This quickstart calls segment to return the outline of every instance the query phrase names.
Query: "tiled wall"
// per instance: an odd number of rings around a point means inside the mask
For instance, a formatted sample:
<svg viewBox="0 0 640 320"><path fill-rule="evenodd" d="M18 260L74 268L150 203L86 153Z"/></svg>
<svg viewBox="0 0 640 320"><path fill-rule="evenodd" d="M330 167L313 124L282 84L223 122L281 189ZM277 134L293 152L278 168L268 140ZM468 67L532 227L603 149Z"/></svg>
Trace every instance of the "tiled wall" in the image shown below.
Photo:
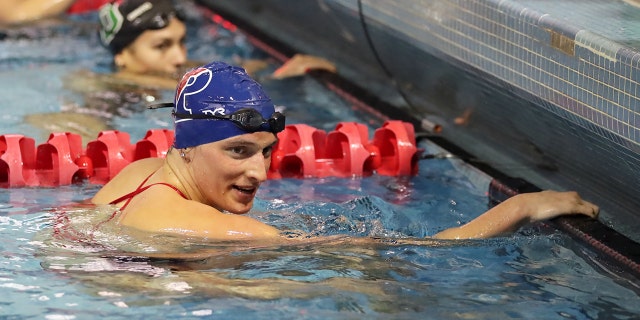
<svg viewBox="0 0 640 320"><path fill-rule="evenodd" d="M635 154L640 153L640 106L639 102L640 52L599 35L593 31L582 29L550 14L514 1L502 0L400 1L394 7L384 0L367 1L366 14L375 19L376 15L387 21L397 19L398 23L389 23L391 27L401 28L398 32L407 35L413 43L424 42L448 55L536 96L547 102L543 107L603 137Z"/></svg>

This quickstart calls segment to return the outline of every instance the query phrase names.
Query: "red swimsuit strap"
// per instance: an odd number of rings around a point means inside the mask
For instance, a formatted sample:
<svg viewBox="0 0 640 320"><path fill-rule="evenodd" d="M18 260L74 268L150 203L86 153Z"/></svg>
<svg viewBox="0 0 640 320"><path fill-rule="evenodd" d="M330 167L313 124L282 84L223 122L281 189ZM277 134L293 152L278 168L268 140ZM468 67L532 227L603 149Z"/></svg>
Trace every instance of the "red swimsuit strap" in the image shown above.
<svg viewBox="0 0 640 320"><path fill-rule="evenodd" d="M146 177L134 191L126 194L110 202L109 204L116 204L126 199L130 199L134 196L141 192L139 191L142 187L150 178L156 171L153 171L150 175ZM128 203L130 201L127 201L127 205Z"/></svg>
<svg viewBox="0 0 640 320"><path fill-rule="evenodd" d="M148 177L143 180L139 186L135 190L120 197L108 203L113 205L118 203L126 199L126 203L118 210L114 211L112 215L108 219L97 224L93 229L92 234L103 224L111 220L115 217L118 212L122 212L134 197L139 194L143 192L149 188L156 185L164 185L169 187L176 191L179 195L185 199L189 199L176 187L168 183L163 182L151 184L147 186L142 187L155 172L154 170Z"/></svg>
<svg viewBox="0 0 640 320"><path fill-rule="evenodd" d="M139 186L135 190L120 197L110 202L109 204L116 204L122 201L127 200L125 204L120 208L121 211L125 209L125 208L135 196L143 192L153 186L158 185L164 185L169 187L176 191L179 195L185 199L187 199L183 192L176 187L168 183L161 182L152 184L142 187L155 172L154 170L148 177L143 180Z"/></svg>
<svg viewBox="0 0 640 320"><path fill-rule="evenodd" d="M153 186L160 185L164 185L169 187L176 191L179 195L185 199L187 199L187 197L176 187L168 183L161 182L157 183L151 184L141 188L139 188L132 192L116 200L120 200L113 203L111 204L113 204L117 203L127 198L128 198L127 202L120 208L121 211L125 209L125 208L133 198L135 196L143 192Z"/></svg>

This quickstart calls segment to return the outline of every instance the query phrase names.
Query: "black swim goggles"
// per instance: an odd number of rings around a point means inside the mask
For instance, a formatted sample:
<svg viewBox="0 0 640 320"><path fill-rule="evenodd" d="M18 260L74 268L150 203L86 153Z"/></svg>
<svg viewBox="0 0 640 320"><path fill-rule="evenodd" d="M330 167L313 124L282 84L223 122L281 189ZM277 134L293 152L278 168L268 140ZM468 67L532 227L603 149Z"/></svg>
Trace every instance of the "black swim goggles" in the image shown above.
<svg viewBox="0 0 640 320"><path fill-rule="evenodd" d="M252 108L243 108L229 115L199 114L189 114L172 112L173 116L178 119L217 119L228 120L232 122L243 130L249 132L255 132L260 130L265 123L269 126L269 132L276 133L283 131L285 127L285 116L279 112L274 112L270 118L266 119L256 110Z"/></svg>
<svg viewBox="0 0 640 320"><path fill-rule="evenodd" d="M184 14L179 11L168 6L165 8L159 8L147 13L143 14L132 21L130 21L131 27L141 30L157 30L162 29L169 25L171 18L175 17L176 18L181 21L185 20Z"/></svg>

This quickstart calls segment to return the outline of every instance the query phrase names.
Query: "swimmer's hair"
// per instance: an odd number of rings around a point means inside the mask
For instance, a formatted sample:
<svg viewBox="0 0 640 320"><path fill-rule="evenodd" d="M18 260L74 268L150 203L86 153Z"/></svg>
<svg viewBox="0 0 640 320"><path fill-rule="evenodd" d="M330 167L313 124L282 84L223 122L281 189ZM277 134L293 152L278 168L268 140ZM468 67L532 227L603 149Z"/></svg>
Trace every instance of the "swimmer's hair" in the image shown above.
<svg viewBox="0 0 640 320"><path fill-rule="evenodd" d="M169 23L172 16L184 22L184 16L174 4L172 0L126 0L122 1L113 1L102 6L99 11L99 17L100 27L99 32L101 43L111 51L114 55L119 53L136 40L138 36L147 30L157 30L165 28Z"/></svg>

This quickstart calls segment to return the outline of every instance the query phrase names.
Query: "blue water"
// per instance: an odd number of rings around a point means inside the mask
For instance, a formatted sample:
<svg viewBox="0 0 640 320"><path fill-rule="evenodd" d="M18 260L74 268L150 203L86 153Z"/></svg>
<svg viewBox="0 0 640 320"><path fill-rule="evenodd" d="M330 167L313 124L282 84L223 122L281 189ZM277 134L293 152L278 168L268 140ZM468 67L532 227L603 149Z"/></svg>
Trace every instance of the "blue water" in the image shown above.
<svg viewBox="0 0 640 320"><path fill-rule="evenodd" d="M99 186L85 184L50 188L0 189L0 318L88 319L209 318L232 319L405 319L494 319L513 318L536 319L633 319L640 313L639 285L605 273L582 257L594 255L591 249L540 223L505 238L470 241L434 241L412 244L382 242L354 244L349 240L274 247L229 243L208 243L193 239L175 239L138 234L119 235L117 226L108 226L89 244L51 238L60 210L65 210L79 229L112 212L110 208L88 209L71 206L94 195ZM487 209L486 189L491 178L455 158L422 160L418 176L407 178L375 176L364 178L283 179L267 181L260 190L252 216L289 231L317 236L349 235L353 237L420 238L468 221ZM3 113L0 117L0 133L18 133L40 138L42 129L22 121L26 114L60 111L63 105L80 97L64 88L61 78L80 67L103 73L108 67L109 54L97 45L96 35L83 29L91 17L77 17L73 20L39 27L14 30L0 45L0 84ZM268 68L258 76L276 103L283 106L288 119L330 131L340 121L368 122L373 130L379 126L373 117L355 109L308 76L278 81L268 79L268 73L277 66L270 59ZM199 20L200 28L193 31L200 40L189 44L195 59L268 58L253 47L241 33L233 33ZM148 128L169 127L170 115L132 109L107 121L115 128L129 132L135 142ZM189 261L149 260L121 252L160 252L177 248L187 252L209 252L209 258ZM428 154L444 151L426 140L419 144Z"/></svg>

